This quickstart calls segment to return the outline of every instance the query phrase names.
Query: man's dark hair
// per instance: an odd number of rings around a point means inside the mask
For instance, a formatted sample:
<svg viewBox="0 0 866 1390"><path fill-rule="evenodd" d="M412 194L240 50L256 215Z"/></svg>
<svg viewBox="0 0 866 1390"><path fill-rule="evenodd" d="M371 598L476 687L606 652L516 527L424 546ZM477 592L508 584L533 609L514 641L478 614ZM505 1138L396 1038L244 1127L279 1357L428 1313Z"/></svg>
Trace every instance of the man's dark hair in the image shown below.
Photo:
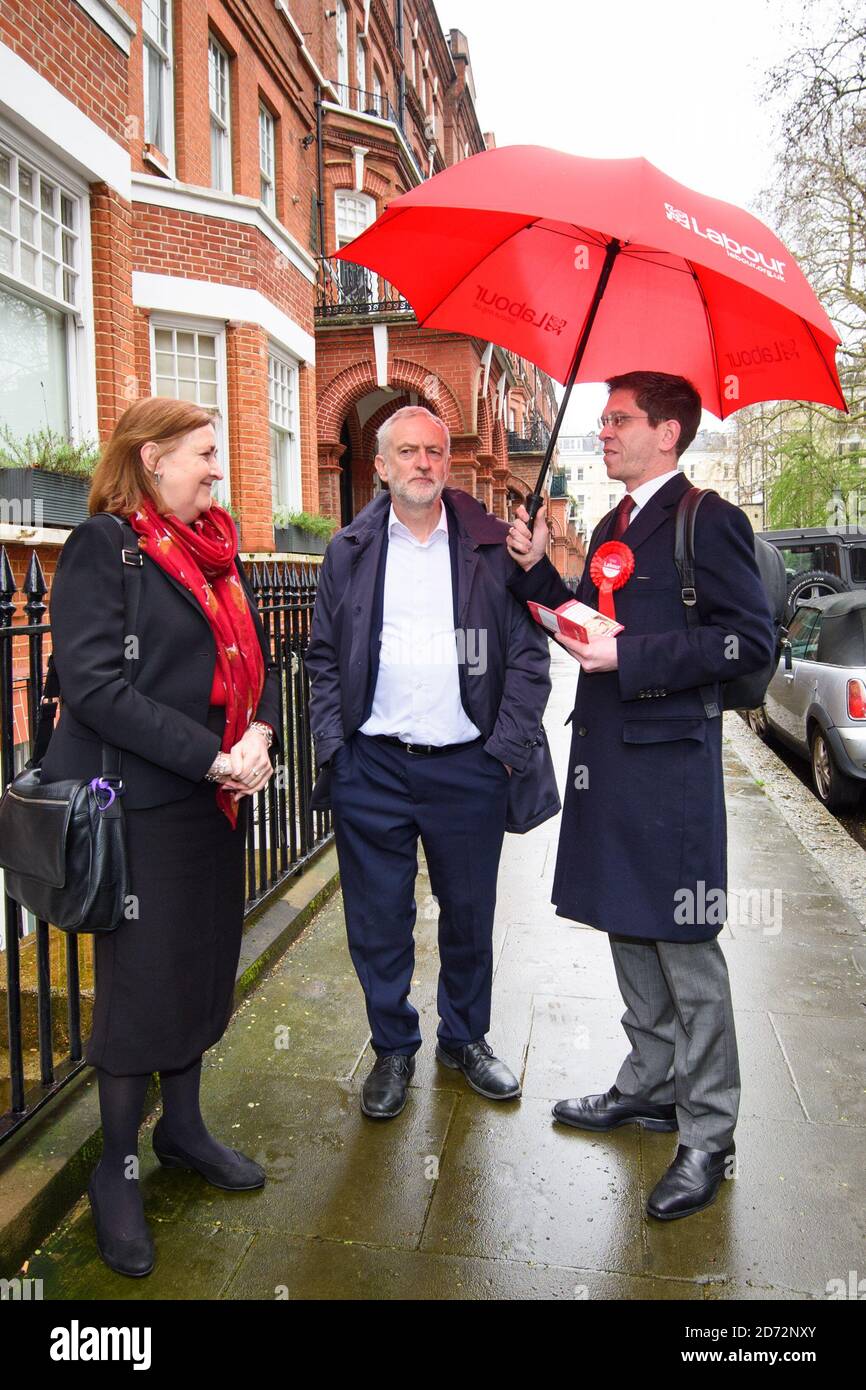
<svg viewBox="0 0 866 1390"><path fill-rule="evenodd" d="M609 391L625 390L633 393L639 409L647 414L650 425L656 428L663 420L674 419L680 423L680 434L675 449L677 458L692 444L700 424L702 411L701 398L693 385L684 377L651 371L633 371L613 377L606 382Z"/></svg>

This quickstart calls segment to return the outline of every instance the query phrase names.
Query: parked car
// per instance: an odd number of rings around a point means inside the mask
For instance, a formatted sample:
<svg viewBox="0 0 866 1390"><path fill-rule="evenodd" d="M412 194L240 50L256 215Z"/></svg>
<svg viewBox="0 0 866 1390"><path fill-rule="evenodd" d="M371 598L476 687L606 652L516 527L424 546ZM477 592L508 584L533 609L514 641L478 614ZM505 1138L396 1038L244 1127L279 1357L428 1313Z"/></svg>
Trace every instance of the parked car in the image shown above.
<svg viewBox="0 0 866 1390"><path fill-rule="evenodd" d="M787 619L791 618L799 605L821 595L853 591L859 589L866 590L866 528L852 525L827 528L809 528L758 532L761 537L777 547L782 554L788 578L788 598Z"/></svg>
<svg viewBox="0 0 866 1390"><path fill-rule="evenodd" d="M764 738L770 732L810 761L814 790L821 801L832 811L856 806L866 783L866 589L803 599L791 619L778 667L770 681L762 707L747 714L751 727Z"/></svg>

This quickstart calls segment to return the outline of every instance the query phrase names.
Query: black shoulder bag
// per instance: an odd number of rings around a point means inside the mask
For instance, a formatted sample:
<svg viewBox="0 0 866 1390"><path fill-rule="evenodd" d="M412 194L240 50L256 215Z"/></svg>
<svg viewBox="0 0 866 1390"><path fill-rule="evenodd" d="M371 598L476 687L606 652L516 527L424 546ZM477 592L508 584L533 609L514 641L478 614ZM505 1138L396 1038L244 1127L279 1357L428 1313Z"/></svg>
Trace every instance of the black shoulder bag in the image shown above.
<svg viewBox="0 0 866 1390"><path fill-rule="evenodd" d="M770 661L757 671L721 682L721 710L712 686L700 687L700 693L707 718L719 717L723 710L750 710L761 706L769 681L777 668L782 638L787 634L782 622L787 591L784 562L778 549L756 534L754 538L756 563L774 622L776 637L776 648ZM699 625L695 579L695 519L701 501L711 490L691 486L679 499L675 521L675 563L680 576L682 597L689 629Z"/></svg>
<svg viewBox="0 0 866 1390"><path fill-rule="evenodd" d="M42 782L40 765L52 736L60 687L52 655L48 663L31 759L0 796L0 868L4 869L6 893L38 918L64 931L95 933L115 930L123 915L128 883L119 749L102 744L102 775L87 781L66 780L46 784ZM125 634L135 634L142 562L136 535L128 523L113 517L124 530L123 562ZM131 684L136 662L125 656L124 671Z"/></svg>

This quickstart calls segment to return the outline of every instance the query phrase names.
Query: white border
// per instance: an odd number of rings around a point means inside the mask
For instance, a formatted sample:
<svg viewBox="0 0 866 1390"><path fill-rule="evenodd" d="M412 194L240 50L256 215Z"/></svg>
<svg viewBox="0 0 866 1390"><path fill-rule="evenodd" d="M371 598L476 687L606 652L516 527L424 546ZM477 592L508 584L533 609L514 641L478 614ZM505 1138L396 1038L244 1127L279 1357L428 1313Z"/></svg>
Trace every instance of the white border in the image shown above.
<svg viewBox="0 0 866 1390"><path fill-rule="evenodd" d="M413 151L400 127L394 122L354 110L350 107L323 101L322 106L323 111L333 111L340 114L348 114L357 119L385 129L395 136L409 160L412 168L418 176L419 183L424 182L424 177Z"/></svg>
<svg viewBox="0 0 866 1390"><path fill-rule="evenodd" d="M322 88L336 97L336 93L333 85L322 73L306 45L305 36L289 11L286 0L274 0L274 7L280 13L291 30L298 45L300 55L311 71Z"/></svg>
<svg viewBox="0 0 866 1390"><path fill-rule="evenodd" d="M131 47L131 41L137 30L136 24L114 0L74 0L97 26L104 31L124 54L129 58Z"/></svg>
<svg viewBox="0 0 866 1390"><path fill-rule="evenodd" d="M78 268L80 304L73 308L45 294L37 287L27 285L11 277L0 275L0 280L10 291L32 299L67 317L66 351L67 364L68 419L73 440L98 439L95 336L91 248L91 210L88 186L79 173L61 161L56 151L43 149L40 142L4 119L4 112L0 108L0 136L19 156L38 166L41 171L61 184L75 197L79 224L76 230L80 261Z"/></svg>
<svg viewBox="0 0 866 1390"><path fill-rule="evenodd" d="M137 172L131 175L131 196L134 203L144 203L212 217L218 217L257 228L304 276L312 285L316 282L317 262L265 207L261 201L242 195L223 192Z"/></svg>
<svg viewBox="0 0 866 1390"><path fill-rule="evenodd" d="M127 201L131 196L130 158L128 149L113 139L26 62L5 45L0 42L0 113L31 135L48 142L56 158L62 158L66 166L75 169L87 182L104 181Z"/></svg>
<svg viewBox="0 0 866 1390"><path fill-rule="evenodd" d="M135 306L163 315L196 315L213 323L215 317L223 321L234 321L258 324L279 347L311 366L315 364L315 339L260 292L244 287L141 272L132 272L132 297Z"/></svg>

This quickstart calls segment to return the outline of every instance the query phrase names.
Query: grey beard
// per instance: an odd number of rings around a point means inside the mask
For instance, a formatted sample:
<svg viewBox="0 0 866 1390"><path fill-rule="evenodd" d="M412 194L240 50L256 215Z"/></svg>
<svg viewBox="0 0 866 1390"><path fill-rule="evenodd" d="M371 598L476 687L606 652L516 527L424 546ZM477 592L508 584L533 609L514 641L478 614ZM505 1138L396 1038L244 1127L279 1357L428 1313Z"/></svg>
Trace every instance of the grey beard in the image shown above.
<svg viewBox="0 0 866 1390"><path fill-rule="evenodd" d="M425 510L436 502L441 496L444 486L444 481L440 481L435 487L433 492L428 491L425 497L421 498L413 495L408 490L410 485L398 484L389 481L389 487L392 494L408 508Z"/></svg>

